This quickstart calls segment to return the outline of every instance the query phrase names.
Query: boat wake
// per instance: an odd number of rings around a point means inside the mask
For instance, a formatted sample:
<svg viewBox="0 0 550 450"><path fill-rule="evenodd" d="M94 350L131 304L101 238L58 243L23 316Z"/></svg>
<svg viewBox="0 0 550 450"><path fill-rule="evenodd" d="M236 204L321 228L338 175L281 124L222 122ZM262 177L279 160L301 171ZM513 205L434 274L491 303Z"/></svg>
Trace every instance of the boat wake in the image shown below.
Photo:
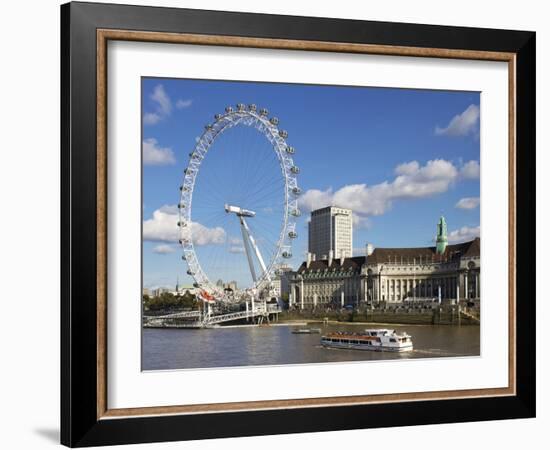
<svg viewBox="0 0 550 450"><path fill-rule="evenodd" d="M414 349L413 354L429 356L440 357L454 357L469 356L473 356L459 353L455 353L440 349Z"/></svg>

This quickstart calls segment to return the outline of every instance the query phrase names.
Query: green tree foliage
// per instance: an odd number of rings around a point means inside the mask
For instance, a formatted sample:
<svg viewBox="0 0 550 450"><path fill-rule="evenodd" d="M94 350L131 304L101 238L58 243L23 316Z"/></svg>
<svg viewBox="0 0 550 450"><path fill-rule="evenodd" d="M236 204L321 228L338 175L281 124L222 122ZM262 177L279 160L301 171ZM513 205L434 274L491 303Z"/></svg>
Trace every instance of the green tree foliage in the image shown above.
<svg viewBox="0 0 550 450"><path fill-rule="evenodd" d="M187 291L182 295L175 296L171 293L167 292L162 293L160 296L155 297L151 297L147 295L143 295L143 305L145 310L155 311L177 309L197 309L197 302L195 296L188 291Z"/></svg>

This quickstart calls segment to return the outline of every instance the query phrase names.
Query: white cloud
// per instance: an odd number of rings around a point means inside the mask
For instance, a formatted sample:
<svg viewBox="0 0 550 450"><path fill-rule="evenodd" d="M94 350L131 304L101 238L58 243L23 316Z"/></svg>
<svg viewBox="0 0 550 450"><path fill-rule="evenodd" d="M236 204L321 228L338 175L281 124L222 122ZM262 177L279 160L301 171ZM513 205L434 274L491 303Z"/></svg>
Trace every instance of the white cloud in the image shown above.
<svg viewBox="0 0 550 450"><path fill-rule="evenodd" d="M305 210L310 211L324 207L332 204L332 189L330 188L325 191L323 191L316 189L311 189L302 194L299 199L299 206Z"/></svg>
<svg viewBox="0 0 550 450"><path fill-rule="evenodd" d="M176 103L176 108L180 109L184 109L189 107L191 106L193 102L191 99L187 99L183 100L184 99L179 99Z"/></svg>
<svg viewBox="0 0 550 450"><path fill-rule="evenodd" d="M153 89L153 93L149 97L155 104L155 112L146 112L143 117L144 124L149 125L153 125L157 123L171 114L172 108L172 103L170 98L165 91L163 85L159 84Z"/></svg>
<svg viewBox="0 0 550 450"><path fill-rule="evenodd" d="M213 244L217 245L224 244L226 240L226 234L224 229L220 227L209 228L201 224L196 222L191 222L191 234L194 245L200 246Z"/></svg>
<svg viewBox="0 0 550 450"><path fill-rule="evenodd" d="M144 140L142 145L143 149L143 165L164 165L175 164L176 160L173 152L171 148L165 147L159 147L156 139L152 138L149 138Z"/></svg>
<svg viewBox="0 0 550 450"><path fill-rule="evenodd" d="M412 161L407 163L403 163L397 166L395 170L396 175L411 175L418 171L419 167L419 163L416 161Z"/></svg>
<svg viewBox="0 0 550 450"><path fill-rule="evenodd" d="M357 230L358 229L368 229L372 226L371 221L368 217L364 216L361 216L357 214L353 213L352 218L353 228Z"/></svg>
<svg viewBox="0 0 550 450"><path fill-rule="evenodd" d="M166 93L163 86L159 84L154 88L153 92L150 97L154 101L159 105L157 107L159 112L165 115L169 115L171 113L172 107L171 101L169 97Z"/></svg>
<svg viewBox="0 0 550 450"><path fill-rule="evenodd" d="M462 198L456 203L455 207L461 209L474 209L478 207L480 203L480 198L478 197L465 197L467 198Z"/></svg>
<svg viewBox="0 0 550 450"><path fill-rule="evenodd" d="M465 226L455 230L451 231L448 235L448 239L449 243L455 243L468 241L480 236L480 226L472 227Z"/></svg>
<svg viewBox="0 0 550 450"><path fill-rule="evenodd" d="M232 246L229 248L229 252L232 253L237 254L244 253L245 251L244 247L240 246Z"/></svg>
<svg viewBox="0 0 550 450"><path fill-rule="evenodd" d="M414 199L428 197L446 192L454 181L458 179L459 169L449 161L438 159L429 161L422 167L417 161L401 164L395 170L397 176L391 181L385 181L375 185L357 184L345 186L335 192L330 188L324 191L313 189L307 191L300 197L299 202L300 207L308 211L332 205L350 208L359 216L375 216L384 214L392 205L393 201L400 199ZM357 217L356 222L362 219Z"/></svg>
<svg viewBox="0 0 550 450"><path fill-rule="evenodd" d="M179 230L177 224L179 218L177 212L177 207L173 205L166 205L154 211L151 219L148 219L143 222L143 239L147 241L164 242L174 243L178 241L179 237ZM191 234L194 245L200 246L205 245L217 245L224 244L226 240L226 235L225 230L221 227L208 228L197 222L191 222Z"/></svg>
<svg viewBox="0 0 550 450"><path fill-rule="evenodd" d="M470 134L477 135L479 126L479 119L480 113L478 105L471 104L461 113L454 116L446 127L442 128L436 125L435 132L436 135L453 136L465 136Z"/></svg>
<svg viewBox="0 0 550 450"><path fill-rule="evenodd" d="M472 160L463 165L461 169L461 174L464 178L471 179L478 179L480 176L480 166L478 161Z"/></svg>
<svg viewBox="0 0 550 450"><path fill-rule="evenodd" d="M143 121L145 125L153 125L159 122L162 118L159 114L155 113L145 113L143 117Z"/></svg>
<svg viewBox="0 0 550 450"><path fill-rule="evenodd" d="M166 244L161 244L156 246L152 249L153 253L162 254L169 254L175 252L175 248L173 246Z"/></svg>

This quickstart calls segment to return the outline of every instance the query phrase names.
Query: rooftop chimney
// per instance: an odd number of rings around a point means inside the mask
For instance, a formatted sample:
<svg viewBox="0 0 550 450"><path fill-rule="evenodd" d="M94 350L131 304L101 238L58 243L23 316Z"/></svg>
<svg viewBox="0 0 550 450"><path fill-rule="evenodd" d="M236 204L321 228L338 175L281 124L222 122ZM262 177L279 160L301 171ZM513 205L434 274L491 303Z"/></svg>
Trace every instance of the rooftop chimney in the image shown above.
<svg viewBox="0 0 550 450"><path fill-rule="evenodd" d="M341 250L340 265L343 266L345 260L346 254L344 250Z"/></svg>
<svg viewBox="0 0 550 450"><path fill-rule="evenodd" d="M372 255L373 251L374 251L374 247L372 243L368 243L366 247L366 255L368 256Z"/></svg>
<svg viewBox="0 0 550 450"><path fill-rule="evenodd" d="M332 264L333 259L334 255L334 253L332 249L329 250L328 266L330 267Z"/></svg>
<svg viewBox="0 0 550 450"><path fill-rule="evenodd" d="M309 251L307 254L306 268L309 268L311 263L311 257L312 255Z"/></svg>

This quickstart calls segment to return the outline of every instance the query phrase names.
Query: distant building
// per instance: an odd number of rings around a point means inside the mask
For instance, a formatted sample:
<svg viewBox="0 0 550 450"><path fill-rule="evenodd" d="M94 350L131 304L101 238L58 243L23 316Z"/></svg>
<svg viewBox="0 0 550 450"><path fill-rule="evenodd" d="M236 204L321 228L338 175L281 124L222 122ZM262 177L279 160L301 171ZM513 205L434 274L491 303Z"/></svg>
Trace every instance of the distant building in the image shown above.
<svg viewBox="0 0 550 450"><path fill-rule="evenodd" d="M238 291L237 290L237 282L235 281L231 281L227 283L225 283L224 288L224 289L233 291L234 292Z"/></svg>
<svg viewBox="0 0 550 450"><path fill-rule="evenodd" d="M178 296L182 296L186 294L188 292L193 295L196 294L196 288L192 285L181 285L183 286L178 286L176 290L171 292L173 295Z"/></svg>
<svg viewBox="0 0 550 450"><path fill-rule="evenodd" d="M331 254L326 258L319 259L308 253L308 258L293 275L290 284L290 306L300 308L358 306L362 304L387 304L405 302L442 300L447 301L457 300L478 303L480 298L480 238L471 241L452 245L447 244L447 224L442 216L437 225L436 245L431 247L403 248L374 248L370 243L366 249L365 255L349 258L333 258Z"/></svg>
<svg viewBox="0 0 550 450"><path fill-rule="evenodd" d="M158 297L162 295L163 293L170 292L171 290L167 288L161 287L157 287L159 288L153 289L150 291L153 297Z"/></svg>
<svg viewBox="0 0 550 450"><path fill-rule="evenodd" d="M142 292L142 296L150 296L150 292L149 288L143 288Z"/></svg>
<svg viewBox="0 0 550 450"><path fill-rule="evenodd" d="M342 257L347 258L352 256L353 246L352 210L333 206L329 206L318 210L312 211L308 229L308 252L314 254L317 260L327 258L331 252L334 258Z"/></svg>

